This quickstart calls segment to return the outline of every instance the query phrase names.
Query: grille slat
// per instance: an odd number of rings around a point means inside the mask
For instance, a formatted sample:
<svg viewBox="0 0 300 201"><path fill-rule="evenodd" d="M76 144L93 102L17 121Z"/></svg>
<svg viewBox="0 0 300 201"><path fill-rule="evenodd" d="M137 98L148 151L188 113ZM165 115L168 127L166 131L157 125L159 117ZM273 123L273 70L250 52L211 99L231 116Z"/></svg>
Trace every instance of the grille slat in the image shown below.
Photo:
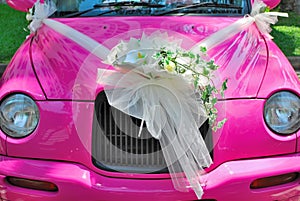
<svg viewBox="0 0 300 201"><path fill-rule="evenodd" d="M122 140L124 136L119 136L120 141L120 145L119 146L121 147L118 153L119 153L120 161L121 164L123 164L123 157L121 157L122 155L122 150L124 150L124 147L123 140ZM125 124L124 126L126 126Z"/></svg>

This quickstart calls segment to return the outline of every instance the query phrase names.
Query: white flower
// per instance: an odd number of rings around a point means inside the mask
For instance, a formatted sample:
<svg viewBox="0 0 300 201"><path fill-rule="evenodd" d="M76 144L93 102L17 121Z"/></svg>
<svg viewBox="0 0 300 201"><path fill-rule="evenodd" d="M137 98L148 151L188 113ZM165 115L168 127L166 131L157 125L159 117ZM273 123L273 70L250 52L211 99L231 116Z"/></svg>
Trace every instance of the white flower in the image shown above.
<svg viewBox="0 0 300 201"><path fill-rule="evenodd" d="M32 21L33 19L32 14L31 13L27 13L26 16L26 20L28 21Z"/></svg>
<svg viewBox="0 0 300 201"><path fill-rule="evenodd" d="M180 48L181 40L175 39L173 37L169 37L167 33L163 33L159 31L157 31L149 35L143 33L141 39L132 38L127 42L122 41L112 49L110 53L107 57L106 63L112 65L125 65L128 63L135 66L153 64L157 62L157 60L153 58L153 55L158 52L163 48L167 47L168 50L175 51Z"/></svg>
<svg viewBox="0 0 300 201"><path fill-rule="evenodd" d="M136 63L145 58L146 55L145 52L137 50L133 50L129 52L128 53L128 54L124 56L126 56L123 62L130 63Z"/></svg>
<svg viewBox="0 0 300 201"><path fill-rule="evenodd" d="M32 21L33 19L33 10L34 9L30 8L28 13L26 15L26 20L28 21Z"/></svg>
<svg viewBox="0 0 300 201"><path fill-rule="evenodd" d="M176 64L174 62L170 61L169 60L168 64L165 64L164 67L165 70L170 73L174 73L176 68Z"/></svg>

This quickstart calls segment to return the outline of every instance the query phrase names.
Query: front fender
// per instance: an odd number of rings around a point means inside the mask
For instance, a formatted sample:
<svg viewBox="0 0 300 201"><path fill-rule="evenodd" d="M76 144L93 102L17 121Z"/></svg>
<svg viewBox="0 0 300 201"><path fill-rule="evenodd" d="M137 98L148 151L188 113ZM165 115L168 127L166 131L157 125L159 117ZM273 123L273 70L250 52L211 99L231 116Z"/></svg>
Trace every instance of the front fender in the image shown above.
<svg viewBox="0 0 300 201"><path fill-rule="evenodd" d="M30 39L28 39L18 50L7 67L3 75L0 79L0 103L6 97L11 94L17 93L21 93L26 94L30 96L35 100L46 100L43 91L42 91L31 64L30 53ZM0 130L0 154L6 155L7 153L6 142L7 136Z"/></svg>

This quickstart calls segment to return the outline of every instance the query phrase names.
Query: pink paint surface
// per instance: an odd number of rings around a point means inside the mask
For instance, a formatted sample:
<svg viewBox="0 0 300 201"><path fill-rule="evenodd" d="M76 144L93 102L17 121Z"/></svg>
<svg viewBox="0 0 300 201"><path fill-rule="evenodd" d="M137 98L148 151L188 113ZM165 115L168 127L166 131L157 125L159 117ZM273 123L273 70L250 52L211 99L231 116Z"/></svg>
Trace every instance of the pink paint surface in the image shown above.
<svg viewBox="0 0 300 201"><path fill-rule="evenodd" d="M150 201L154 199L159 201L190 200L197 200L192 191L186 192L179 192L174 189L170 179L152 180L154 179L115 178L107 177L94 172L80 164L54 161L19 159L0 156L1 169L0 178L0 182L1 196L10 200L16 200L21 197L26 200L38 201L39 200L84 200L87 198L92 201L111 200L122 200L126 201L139 200ZM282 200L300 197L299 179L291 183L266 189L252 190L249 189L250 184L256 179L271 176L300 171L300 158L299 154L293 154L284 156L259 159L233 161L222 164L213 171L203 176L204 194L203 199L215 199L219 201L237 201L241 200L245 201L262 200ZM12 186L5 182L5 175L53 182L59 187L59 192L46 192L27 189Z"/></svg>
<svg viewBox="0 0 300 201"><path fill-rule="evenodd" d="M36 1L34 0L6 0L7 4L11 7L17 10L25 12L29 12L28 11L33 5Z"/></svg>
<svg viewBox="0 0 300 201"><path fill-rule="evenodd" d="M21 139L9 138L0 130L0 198L10 200L22 199L27 200L85 200L88 196L90 200L158 200L196 200L194 192L179 192L174 189L169 174L141 174L108 172L94 166L91 155L92 137L92 128L95 96L104 88L96 83L97 68L109 68L103 62L70 40L44 25L35 36L31 36L19 49L0 81L0 99L15 93L23 93L35 100L40 112L40 121L36 130L28 137ZM263 118L263 110L266 99L279 90L289 90L300 96L300 84L296 74L286 58L273 42L264 39L253 25L247 30L240 33L211 50L207 53L220 67L214 80L218 87L224 79L228 79L228 89L223 100L218 101L219 117L228 119L224 127L213 134L214 152L214 164L208 168L201 179L205 193L203 199L214 199L221 201L281 200L300 197L299 180L283 185L253 191L248 187L255 179L300 171L300 146L300 132L287 136L279 136L268 129ZM128 40L132 37L139 38L144 33L150 34L158 30L183 41L183 48L188 49L211 34L232 23L239 18L203 17L176 17L111 17L55 19L89 36L110 49L123 40ZM59 192L45 192L16 187L6 183L6 175L53 182L58 186Z"/></svg>

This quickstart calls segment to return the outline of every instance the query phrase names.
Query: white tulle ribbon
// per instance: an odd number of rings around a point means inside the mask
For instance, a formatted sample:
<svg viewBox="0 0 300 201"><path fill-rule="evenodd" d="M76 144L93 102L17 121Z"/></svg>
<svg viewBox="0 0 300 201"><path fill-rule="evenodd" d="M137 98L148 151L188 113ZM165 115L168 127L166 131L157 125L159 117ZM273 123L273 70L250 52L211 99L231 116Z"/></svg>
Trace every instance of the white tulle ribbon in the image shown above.
<svg viewBox="0 0 300 201"><path fill-rule="evenodd" d="M269 34L272 30L270 26L272 24L274 24L278 22L277 16L278 17L288 17L288 15L287 13L275 12L267 12L263 11L266 9L266 4L260 0L255 0L254 4L253 4L251 13L249 18L254 18L254 20L256 24L257 27L262 34L271 39L273 39L273 37Z"/></svg>
<svg viewBox="0 0 300 201"><path fill-rule="evenodd" d="M54 3L51 1L45 1L44 3L40 3L40 0L39 0L34 4L34 8L30 9L29 12L26 17L27 20L31 21L31 22L28 27L31 32L32 33L37 31L42 25L44 20L50 16L56 11L56 7Z"/></svg>
<svg viewBox="0 0 300 201"><path fill-rule="evenodd" d="M95 40L84 34L74 29L69 26L54 20L48 19L44 19L43 23L57 32L65 36L79 45L88 51L102 60L106 60L108 55L110 51L109 49L99 43Z"/></svg>
<svg viewBox="0 0 300 201"><path fill-rule="evenodd" d="M76 30L69 26L54 20L47 18L50 16L56 11L56 7L54 2L50 0L42 3L38 0L34 5L34 6L26 16L27 20L31 21L28 27L31 32L35 32L44 24L78 44L102 60L106 60L108 54L109 54L110 50L93 39L86 35Z"/></svg>
<svg viewBox="0 0 300 201"><path fill-rule="evenodd" d="M252 10L250 15L246 15L244 18L240 19L220 30L214 33L208 37L198 43L191 48L191 52L200 53L199 47L205 47L209 50L223 42L231 38L235 35L251 26L254 22L258 29L262 34L271 39L274 38L269 34L272 30L269 24L274 24L278 21L277 16L285 17L289 17L287 13L273 12L265 12L267 5L260 0L255 0L252 6Z"/></svg>

